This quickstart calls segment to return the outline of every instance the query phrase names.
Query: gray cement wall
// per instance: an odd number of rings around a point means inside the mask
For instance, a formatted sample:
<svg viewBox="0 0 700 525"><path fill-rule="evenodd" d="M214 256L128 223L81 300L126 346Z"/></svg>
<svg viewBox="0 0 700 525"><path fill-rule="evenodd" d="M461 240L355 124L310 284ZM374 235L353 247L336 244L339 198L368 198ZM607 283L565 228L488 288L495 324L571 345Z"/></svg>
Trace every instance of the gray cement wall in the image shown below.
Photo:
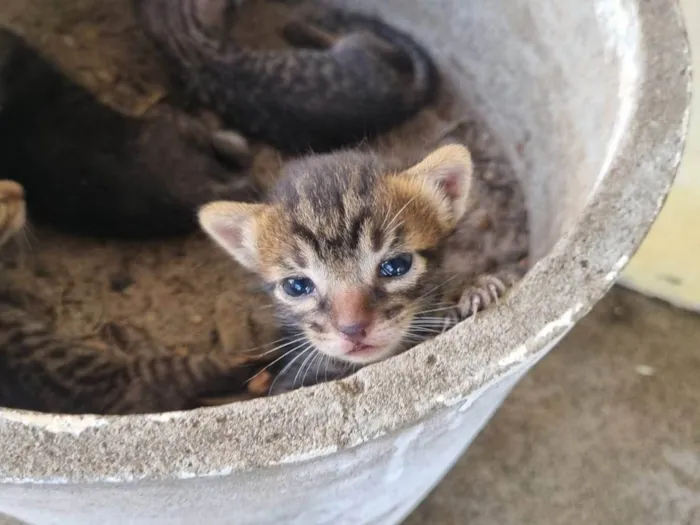
<svg viewBox="0 0 700 525"><path fill-rule="evenodd" d="M678 165L688 118L689 77L687 45L678 6L666 0L482 0L382 1L361 0L352 4L377 9L427 41L453 73L460 89L482 106L484 116L505 144L525 186L533 229L533 251L539 260L522 285L500 307L461 324L453 330L398 357L367 368L351 378L272 398L183 413L119 417L66 417L0 410L0 512L36 525L193 524L275 525L280 524L398 524L455 462L520 377L564 335L610 287L635 250L661 207Z"/></svg>

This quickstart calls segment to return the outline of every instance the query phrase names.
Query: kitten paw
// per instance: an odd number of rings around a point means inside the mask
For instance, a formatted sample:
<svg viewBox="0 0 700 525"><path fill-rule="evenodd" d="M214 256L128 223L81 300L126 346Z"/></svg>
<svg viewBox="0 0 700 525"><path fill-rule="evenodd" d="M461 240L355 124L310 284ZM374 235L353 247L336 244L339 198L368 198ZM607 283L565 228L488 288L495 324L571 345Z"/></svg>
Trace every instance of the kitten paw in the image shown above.
<svg viewBox="0 0 700 525"><path fill-rule="evenodd" d="M268 370L264 370L249 380L247 387L247 392L252 395L258 397L266 396L269 392L274 379L273 375Z"/></svg>
<svg viewBox="0 0 700 525"><path fill-rule="evenodd" d="M518 280L517 276L510 274L502 274L498 275L488 275L480 277L473 286L471 286L464 290L459 301L458 307L460 318L463 319L474 316L479 312L495 304L506 295L506 294Z"/></svg>
<svg viewBox="0 0 700 525"><path fill-rule="evenodd" d="M228 167L241 169L249 167L252 162L252 154L248 142L244 136L233 130L223 128L221 120L216 114L205 110L194 116L186 113L173 111L169 118L174 118L179 133L190 144L202 152L216 157L220 162ZM160 112L168 115L164 107Z"/></svg>
<svg viewBox="0 0 700 525"><path fill-rule="evenodd" d="M269 395L271 386L275 377L267 370L263 369L255 375L251 376L246 383L243 391L232 393L209 396L200 396L197 400L197 406L219 406L265 396Z"/></svg>
<svg viewBox="0 0 700 525"><path fill-rule="evenodd" d="M223 129L214 131L210 134L210 143L215 153L230 161L240 167L244 168L249 167L252 163L252 154L248 142L244 136L234 131Z"/></svg>

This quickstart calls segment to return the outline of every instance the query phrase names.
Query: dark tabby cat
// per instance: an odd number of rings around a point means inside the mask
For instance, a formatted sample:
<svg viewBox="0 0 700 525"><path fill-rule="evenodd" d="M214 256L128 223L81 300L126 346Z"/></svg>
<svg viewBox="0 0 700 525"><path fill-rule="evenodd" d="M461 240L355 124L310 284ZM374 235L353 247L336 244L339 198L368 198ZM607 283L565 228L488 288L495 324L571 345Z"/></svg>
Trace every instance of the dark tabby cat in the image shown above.
<svg viewBox="0 0 700 525"><path fill-rule="evenodd" d="M28 310L26 297L12 292L3 284L0 290L0 406L38 411L68 413L126 414L180 410L198 406L202 398L245 391L247 380L256 375L256 381L247 384L250 393L265 393L268 374L255 375L263 365L244 361L239 357L222 353L216 354L178 356L155 350L148 356L127 354L115 348L88 344L57 337L51 329L49 320ZM22 187L15 183L3 180L0 184L0 241L4 242L23 227L25 220L25 208Z"/></svg>
<svg viewBox="0 0 700 525"><path fill-rule="evenodd" d="M190 97L221 115L227 124L249 137L266 141L279 149L289 152L325 151L375 135L409 118L434 98L439 80L436 68L427 52L409 36L374 18L323 7L324 16L308 23L292 22L282 31L290 43L307 49L262 50L241 48L228 40L221 41L221 31L205 27L203 10L219 9L221 20L225 17L226 5L235 10L235 0L132 0L144 26L162 52L176 79ZM344 36L335 38L326 31L351 31Z"/></svg>
<svg viewBox="0 0 700 525"><path fill-rule="evenodd" d="M233 172L231 168L246 162L247 149L245 141L238 135L220 129L215 125L177 113L161 104L150 118L129 118L103 105L90 93L72 81L30 47L18 36L0 27L0 171L10 174L26 188L28 206L32 217L73 233L117 236L140 237L185 233L196 228L196 210L200 205L217 198L251 199L256 193L250 178Z"/></svg>
<svg viewBox="0 0 700 525"><path fill-rule="evenodd" d="M278 304L284 326L289 327L290 349L278 362L279 375L272 387L273 393L348 374L366 364L385 359L453 326L456 322L497 301L518 278L515 274L455 279L442 273L445 242L466 210L472 175L472 162L468 149L454 144L436 150L419 163L403 172L388 171L377 157L359 152L344 152L310 157L289 164L269 202L256 204L229 202L212 203L202 208L198 216L203 229L236 260L259 275Z"/></svg>

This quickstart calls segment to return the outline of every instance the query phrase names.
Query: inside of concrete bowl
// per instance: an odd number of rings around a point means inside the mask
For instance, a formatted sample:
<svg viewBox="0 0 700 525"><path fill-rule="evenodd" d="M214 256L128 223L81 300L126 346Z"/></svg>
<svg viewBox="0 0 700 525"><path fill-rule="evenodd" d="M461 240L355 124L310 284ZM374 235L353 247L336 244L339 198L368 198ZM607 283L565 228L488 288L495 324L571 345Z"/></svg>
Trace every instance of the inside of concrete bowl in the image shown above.
<svg viewBox="0 0 700 525"><path fill-rule="evenodd" d="M522 185L528 214L530 259L536 265L520 287L498 308L396 358L365 368L349 380L304 389L284 396L194 411L189 415L173 415L172 421L191 419L201 422L235 423L240 442L253 442L253 428L259 431L262 412L287 424L288 429L274 423L274 456L281 462L288 453L326 449L360 442L420 417L451 399L458 400L514 363L523 362L532 351L544 349L574 323L611 284L651 222L670 183L682 139L687 99L685 78L666 92L655 94L654 104L673 114L660 117L656 145L664 151L638 157L645 163L634 176L648 178L637 188L631 173L614 175L623 154L635 154L637 145L629 138L638 109L651 103L642 80L646 70L644 39L648 36L635 3L627 0L598 0L591 2L496 0L410 2L389 0L380 3L358 0L351 7L377 13L426 42L458 92L494 135ZM74 428L126 429L118 419L132 420L136 417L84 420ZM676 47L659 51L668 55L668 72L683 63L684 44L669 38ZM24 415L4 410L0 419L13 424L23 424ZM240 451L229 450L229 460L241 465L253 462ZM203 472L214 463L200 457L193 470ZM183 425L167 439L188 439ZM295 448L302 425L306 430L305 446ZM637 201L612 205L610 199L624 196ZM356 424L346 425L348 400ZM26 415L27 425L49 421ZM146 427L157 419L139 419ZM338 422L329 412L339 408ZM661 177L658 170L660 161L666 164ZM604 220L594 218L604 209ZM603 190L612 193L597 200ZM655 24L651 31L664 33ZM643 23L654 25L649 16Z"/></svg>
<svg viewBox="0 0 700 525"><path fill-rule="evenodd" d="M250 290L250 276L201 234L183 238L130 243L80 238L48 228L46 223L34 224L34 253L28 258L20 251L3 261L10 279L41 299L52 312L58 334L107 345L107 356L114 347L141 357L157 344L174 353L270 355L272 380L266 391L272 394L324 381L335 369L321 352L309 351L304 342L279 341L272 312L261 295ZM464 277L473 285L471 277L506 272L520 274L527 269L529 246L528 220L523 188L501 143L491 132L481 103L465 98L462 75L436 50L442 81L435 100L411 119L361 146L377 153L398 169L405 169L444 143L459 142L469 147L475 168L470 184L468 209L448 243L445 263L433 273L423 295L439 301L441 292ZM312 7L310 17L323 12L322 3L260 0L243 3L237 10L230 37L240 45L267 49L285 45L280 28L292 17L302 17L305 8ZM70 75L78 64L96 63L106 47L111 53L125 41L138 40L138 26L121 32L122 41L91 41L89 46L80 40L87 24L96 35L109 31L97 21L128 18L129 10L119 3L106 7L87 3L79 15L73 14L61 27L61 35L74 37L87 57L52 51ZM173 406L144 399L125 409L100 409L98 395L79 406L75 401L43 407L17 396L12 400L0 399L8 407L58 412L123 413L180 410L200 403ZM257 143L258 152L251 172L259 179L280 171L280 160L271 148ZM425 319L419 328L431 334L438 333L436 318ZM442 312L443 302L416 302L422 310ZM107 85L96 91L105 101L114 101ZM241 395L207 399L210 404L239 399ZM59 7L42 18L64 18ZM126 78L133 70L123 65L120 69ZM150 48L144 44L142 53L149 57ZM521 138L519 148L524 151L527 142ZM404 334L415 344L415 334ZM91 69L85 65L78 69L83 73ZM342 367L345 376L354 370ZM28 200L31 219L33 204ZM102 16L105 8L111 16ZM49 42L56 36L49 32Z"/></svg>

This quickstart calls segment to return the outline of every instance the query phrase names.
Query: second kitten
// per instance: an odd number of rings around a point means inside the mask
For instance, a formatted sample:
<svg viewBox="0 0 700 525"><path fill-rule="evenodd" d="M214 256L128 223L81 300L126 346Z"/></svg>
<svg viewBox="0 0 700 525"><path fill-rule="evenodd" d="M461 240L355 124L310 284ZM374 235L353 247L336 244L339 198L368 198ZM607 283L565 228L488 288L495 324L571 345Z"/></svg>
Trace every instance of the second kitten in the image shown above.
<svg viewBox="0 0 700 525"><path fill-rule="evenodd" d="M196 209L205 203L218 198L253 199L258 191L251 177L235 171L249 160L245 141L239 136L174 110L163 103L150 117L134 118L123 115L99 102L96 97L70 79L17 35L0 27L0 170L5 178L11 178L24 186L29 212L33 219L43 221L70 233L128 237L145 237L186 233L196 228Z"/></svg>

